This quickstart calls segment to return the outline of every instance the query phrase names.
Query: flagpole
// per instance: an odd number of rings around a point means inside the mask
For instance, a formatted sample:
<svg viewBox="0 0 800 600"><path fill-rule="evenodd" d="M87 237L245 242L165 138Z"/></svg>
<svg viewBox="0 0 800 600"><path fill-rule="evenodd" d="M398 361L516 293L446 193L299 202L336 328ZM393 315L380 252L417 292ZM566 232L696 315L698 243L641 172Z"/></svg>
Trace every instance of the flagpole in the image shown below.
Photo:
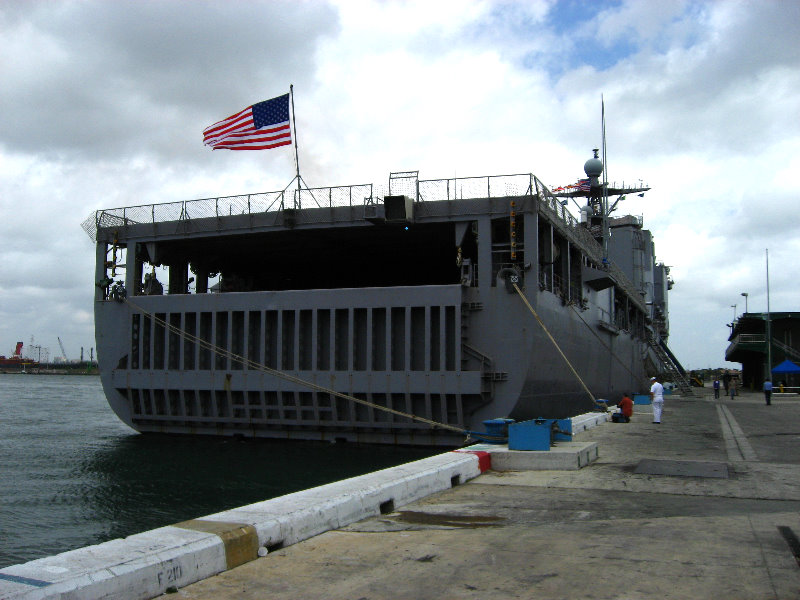
<svg viewBox="0 0 800 600"><path fill-rule="evenodd" d="M300 195L301 191L301 182L299 166L299 160L297 138L294 103L293 98L293 84L290 84L290 95L292 114L292 123L294 131L294 135L293 136L295 149L296 167L296 176L298 192L294 208L299 208Z"/></svg>

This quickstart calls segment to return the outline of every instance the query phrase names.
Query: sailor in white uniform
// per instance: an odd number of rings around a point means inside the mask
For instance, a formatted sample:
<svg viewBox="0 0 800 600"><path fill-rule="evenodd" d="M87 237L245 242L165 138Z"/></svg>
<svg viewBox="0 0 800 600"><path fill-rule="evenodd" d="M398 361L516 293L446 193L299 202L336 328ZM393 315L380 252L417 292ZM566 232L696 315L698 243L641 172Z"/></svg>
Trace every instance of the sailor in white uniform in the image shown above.
<svg viewBox="0 0 800 600"><path fill-rule="evenodd" d="M652 377L651 380L650 394L653 410L653 423L660 424L664 401L663 394L663 388L662 384L658 382L657 377Z"/></svg>

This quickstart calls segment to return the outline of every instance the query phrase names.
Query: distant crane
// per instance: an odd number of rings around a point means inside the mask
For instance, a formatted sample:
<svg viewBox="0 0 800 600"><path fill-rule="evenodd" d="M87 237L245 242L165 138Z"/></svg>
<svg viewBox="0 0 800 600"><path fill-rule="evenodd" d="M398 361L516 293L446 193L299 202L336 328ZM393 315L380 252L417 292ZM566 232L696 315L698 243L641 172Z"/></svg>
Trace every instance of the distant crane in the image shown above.
<svg viewBox="0 0 800 600"><path fill-rule="evenodd" d="M67 360L65 349L61 340L57 335L57 339L62 353L62 357L65 364Z"/></svg>

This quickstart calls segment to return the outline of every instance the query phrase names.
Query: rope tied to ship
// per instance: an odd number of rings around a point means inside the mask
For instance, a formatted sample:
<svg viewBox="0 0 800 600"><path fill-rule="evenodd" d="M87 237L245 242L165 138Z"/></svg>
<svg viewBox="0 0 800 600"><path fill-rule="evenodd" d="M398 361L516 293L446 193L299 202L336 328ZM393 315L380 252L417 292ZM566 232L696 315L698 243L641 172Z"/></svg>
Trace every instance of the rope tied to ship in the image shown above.
<svg viewBox="0 0 800 600"><path fill-rule="evenodd" d="M250 370L265 372L273 376L310 389L395 415L427 424L434 428L440 428L466 435L468 441L472 437L491 439L499 437L488 433L474 432L452 425L439 422L384 406L320 385L283 371L277 370L215 345L172 324L132 302L128 297L123 301L135 310L148 317L168 331L197 344L200 348L208 350L215 354L229 359L245 366Z"/></svg>
<svg viewBox="0 0 800 600"><path fill-rule="evenodd" d="M575 306L576 305L571 305L571 307L575 313L591 333L605 349L609 352L610 356L616 360L629 374L635 378L638 376L625 364L605 341L596 333L592 327L583 317Z"/></svg>
<svg viewBox="0 0 800 600"><path fill-rule="evenodd" d="M569 368L578 380L583 388L592 400L595 403L596 399L584 382L562 350L544 323L521 290L516 282L512 282L512 286L519 296L538 322Z"/></svg>

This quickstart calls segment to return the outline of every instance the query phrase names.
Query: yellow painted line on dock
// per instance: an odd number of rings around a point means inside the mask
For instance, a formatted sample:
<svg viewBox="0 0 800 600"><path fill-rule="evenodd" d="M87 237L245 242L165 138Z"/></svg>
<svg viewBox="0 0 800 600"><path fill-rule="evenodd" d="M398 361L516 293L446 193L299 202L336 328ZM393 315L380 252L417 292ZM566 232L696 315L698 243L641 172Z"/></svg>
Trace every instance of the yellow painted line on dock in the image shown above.
<svg viewBox="0 0 800 600"><path fill-rule="evenodd" d="M224 543L227 569L231 569L257 558L259 545L257 533L255 527L248 524L195 519L173 524L174 527L213 534L218 536Z"/></svg>

